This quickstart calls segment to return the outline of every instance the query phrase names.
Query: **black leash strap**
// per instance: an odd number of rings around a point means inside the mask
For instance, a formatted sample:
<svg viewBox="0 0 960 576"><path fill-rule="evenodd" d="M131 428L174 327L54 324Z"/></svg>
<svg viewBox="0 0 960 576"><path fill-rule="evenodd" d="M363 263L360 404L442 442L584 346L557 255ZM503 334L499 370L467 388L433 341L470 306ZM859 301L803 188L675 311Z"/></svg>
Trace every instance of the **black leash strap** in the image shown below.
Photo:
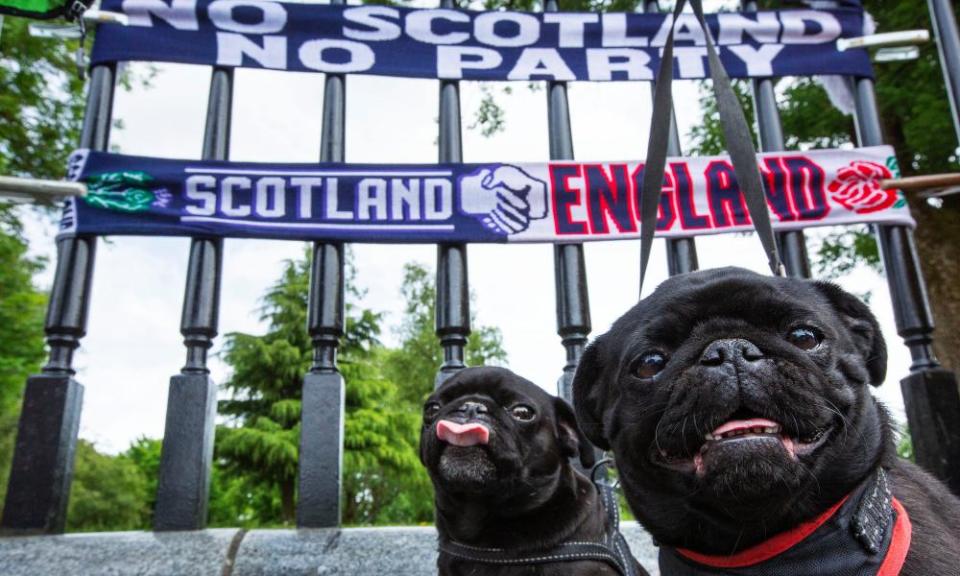
<svg viewBox="0 0 960 576"><path fill-rule="evenodd" d="M768 259L771 270L775 275L784 276L785 270L778 253L750 129L727 74L719 58L715 44L705 19L701 0L689 0L697 19L704 32L713 87L717 100L721 125L738 184L744 196L749 213ZM653 114L641 195L641 269L640 284L642 289L655 231L659 205L664 180L671 115L674 48L674 33L677 20L688 0L678 0L674 9L671 32L664 47L653 100Z"/></svg>

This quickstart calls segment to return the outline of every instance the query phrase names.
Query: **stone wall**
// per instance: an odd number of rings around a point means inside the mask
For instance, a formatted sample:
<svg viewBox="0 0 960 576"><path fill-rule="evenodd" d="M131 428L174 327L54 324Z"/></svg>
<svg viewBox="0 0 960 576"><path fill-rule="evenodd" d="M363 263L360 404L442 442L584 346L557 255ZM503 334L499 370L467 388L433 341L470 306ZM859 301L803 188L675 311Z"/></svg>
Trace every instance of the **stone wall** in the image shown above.
<svg viewBox="0 0 960 576"><path fill-rule="evenodd" d="M72 534L59 536L0 537L0 574L5 576L341 576L381 575L402 576L432 576L436 574L436 531L431 527L398 527L394 528L360 528L309 530L259 530L217 529L195 532L135 532ZM624 522L623 531L637 559L656 576L656 550L647 534L633 522Z"/></svg>

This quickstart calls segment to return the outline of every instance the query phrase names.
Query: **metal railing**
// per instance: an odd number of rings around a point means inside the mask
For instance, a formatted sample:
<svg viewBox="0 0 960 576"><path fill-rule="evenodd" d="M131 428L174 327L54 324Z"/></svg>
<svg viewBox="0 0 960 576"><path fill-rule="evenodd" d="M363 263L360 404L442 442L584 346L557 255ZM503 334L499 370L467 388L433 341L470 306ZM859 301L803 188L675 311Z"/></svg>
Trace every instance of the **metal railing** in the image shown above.
<svg viewBox="0 0 960 576"><path fill-rule="evenodd" d="M84 388L74 379L73 354L85 333L97 240L94 236L59 238L57 266L45 326L50 356L40 375L28 378L2 524L4 531L19 533L60 533L64 528ZM216 386L208 374L207 354L217 334L224 240L200 237L192 239L181 325L187 360L180 373L171 378L154 524L155 530L193 530L205 527L216 416ZM344 414L344 381L337 368L337 351L344 329L344 247L342 243L314 242L307 325L314 347L312 366L304 378L298 483L297 526L312 528L339 526ZM911 374L901 382L918 461L960 491L960 431L949 426L960 423L960 394L953 374L939 367L932 350L933 325L911 230L902 226L877 226L876 230L893 301L898 331L912 354ZM437 251L436 331L444 359L437 376L437 384L464 366L464 352L470 329L467 245L439 244ZM567 356L557 388L562 396L571 400L571 383L576 366L592 329L583 244L557 244L554 249L558 333ZM215 67L212 72L202 158L228 160L233 92L233 70ZM92 70L80 146L96 150L107 150L116 75L115 66L99 65ZM325 81L320 162L344 162L346 82L344 75L327 74ZM447 164L463 161L459 82L440 80L439 85L439 161ZM573 160L574 154L566 82L546 83L550 160ZM785 149L772 79L756 79L751 86L760 141L764 152ZM947 0L931 0L952 98L960 91L960 44ZM859 145L874 145L883 143L872 79L850 81L856 97L856 122ZM811 277L804 234L800 231L778 233L778 242L790 276ZM691 238L667 240L668 269L671 276L698 269L696 242ZM674 118L668 154L680 156L680 141ZM545 10L558 11L557 0L546 0ZM655 0L642 3L647 12L659 9ZM753 11L757 3L747 0L742 8ZM441 7L454 7L454 0L441 0Z"/></svg>

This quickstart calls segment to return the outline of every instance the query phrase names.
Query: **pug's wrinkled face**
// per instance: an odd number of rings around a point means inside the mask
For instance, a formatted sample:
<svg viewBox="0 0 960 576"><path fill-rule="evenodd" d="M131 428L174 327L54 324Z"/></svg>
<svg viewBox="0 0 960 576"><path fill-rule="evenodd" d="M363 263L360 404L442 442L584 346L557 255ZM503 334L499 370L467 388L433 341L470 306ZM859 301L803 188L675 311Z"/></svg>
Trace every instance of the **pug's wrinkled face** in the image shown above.
<svg viewBox="0 0 960 576"><path fill-rule="evenodd" d="M481 367L465 369L449 379L425 401L420 444L420 456L438 491L448 495L467 495L505 500L516 494L532 494L532 489L552 484L568 459L579 454L581 443L589 449L589 444L579 431L572 408L565 402L551 396L534 384L502 368ZM535 505L539 495L534 495L528 504Z"/></svg>
<svg viewBox="0 0 960 576"><path fill-rule="evenodd" d="M777 510L806 491L840 484L859 473L865 458L880 443L876 431L863 432L868 384L881 384L885 373L885 347L875 319L860 301L831 284L761 276L742 269L721 269L672 278L617 321L609 332L591 344L580 363L575 382L575 402L581 426L593 442L614 452L627 497L636 513L655 524L682 500L684 509L702 509L708 514L744 517L760 509Z"/></svg>

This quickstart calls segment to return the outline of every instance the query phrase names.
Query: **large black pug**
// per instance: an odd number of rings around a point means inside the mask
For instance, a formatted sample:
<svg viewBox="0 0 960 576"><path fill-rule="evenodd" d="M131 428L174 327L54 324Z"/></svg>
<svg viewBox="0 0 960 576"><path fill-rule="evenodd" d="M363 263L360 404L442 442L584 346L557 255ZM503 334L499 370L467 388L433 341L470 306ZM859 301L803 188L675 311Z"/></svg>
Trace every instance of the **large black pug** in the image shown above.
<svg viewBox="0 0 960 576"><path fill-rule="evenodd" d="M440 539L439 571L441 576L470 575L614 576L620 574L647 574L637 565L622 539L610 537L607 511L594 484L571 465L570 459L579 456L585 466L593 465L593 450L580 430L572 408L564 400L550 396L539 387L503 368L480 367L463 370L444 383L425 403L419 454L435 486L436 524ZM617 569L617 564L629 564L628 570Z"/></svg>
<svg viewBox="0 0 960 576"><path fill-rule="evenodd" d="M638 518L661 546L660 561L662 575L748 574L801 576L819 574L934 576L960 574L960 502L927 473L896 456L890 418L867 388L885 381L887 351L876 320L865 305L833 284L763 276L731 267L670 278L615 323L585 351L575 378L575 405L583 430L596 445L613 451L627 500Z"/></svg>

